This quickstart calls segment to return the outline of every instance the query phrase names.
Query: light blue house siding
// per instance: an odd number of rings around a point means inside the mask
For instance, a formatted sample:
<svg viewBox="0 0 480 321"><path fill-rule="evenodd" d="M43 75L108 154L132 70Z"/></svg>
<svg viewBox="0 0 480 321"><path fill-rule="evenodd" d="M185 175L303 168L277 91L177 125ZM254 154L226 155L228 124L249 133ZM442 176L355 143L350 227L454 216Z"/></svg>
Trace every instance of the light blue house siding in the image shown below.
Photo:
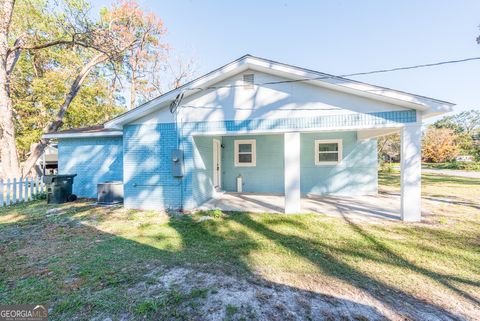
<svg viewBox="0 0 480 321"><path fill-rule="evenodd" d="M416 111L397 111L363 114L326 116L305 118L275 119L184 123L179 130L182 135L177 135L175 123L147 124L132 124L123 126L123 138L60 139L59 150L59 173L78 173L74 186L74 192L81 197L95 197L97 182L123 179L126 208L155 209L192 209L211 198L213 193L213 138L220 139L224 147L222 151L222 180L223 190L236 191L236 177L241 174L245 183L243 191L284 193L284 167L283 134L233 136L240 132L278 130L307 130L332 127L339 128L345 127L416 122ZM339 131L330 133L301 133L301 194L323 194L330 193L356 195L376 192L376 140L357 142L356 133ZM343 138L343 162L336 166L315 166L314 161L314 139ZM250 168L237 168L233 166L233 139L240 138L257 138L257 166ZM184 150L184 179L173 177L171 169L171 151L177 148ZM217 135L221 132L223 137Z"/></svg>
<svg viewBox="0 0 480 321"><path fill-rule="evenodd" d="M357 141L357 137L356 132L333 132L331 133L305 133L301 134L301 194L307 194L322 195L327 194L350 195L354 196L359 195L373 194L377 193L377 139ZM315 165L315 140L324 140L326 139L342 139L343 151L343 159L338 165Z"/></svg>
<svg viewBox="0 0 480 321"><path fill-rule="evenodd" d="M58 172L61 174L78 174L74 179L73 189L73 193L80 197L93 198L97 198L97 183L108 181L123 181L123 168L122 137L111 137L107 138L97 137L95 138L76 138L60 139L58 146Z"/></svg>
<svg viewBox="0 0 480 321"><path fill-rule="evenodd" d="M201 137L183 136L179 141L176 134L175 124L171 123L166 124L144 125L129 125L124 127L123 143L124 151L124 188L125 194L124 203L127 208L154 209L163 209L194 208L212 197L213 189L212 175L213 171L212 157L213 153L213 138L222 139L218 137ZM171 167L171 151L178 148L182 149L184 153L184 179L173 177Z"/></svg>
<svg viewBox="0 0 480 321"><path fill-rule="evenodd" d="M250 192L275 193L284 193L284 147L283 134L279 135L259 135L237 136L231 136L223 137L222 142L224 146L222 150L222 186L225 191L236 191L236 177L241 175L243 183L243 192ZM256 139L256 167L234 167L234 141L238 139Z"/></svg>
<svg viewBox="0 0 480 321"><path fill-rule="evenodd" d="M357 141L356 132L339 132L335 133L301 133L301 194L314 194L318 195L327 194L362 195L377 193L377 154L376 139L364 141ZM222 182L224 191L236 192L236 176L242 175L244 192L277 193L284 193L284 141L283 134L277 135L263 135L231 136L223 137L222 142L224 147L222 151ZM323 140L326 139L342 139L343 147L343 161L337 165L325 165L319 166L315 164L314 144L315 140ZM234 167L234 141L238 139L256 139L256 167ZM209 152L206 156L212 155Z"/></svg>
<svg viewBox="0 0 480 321"><path fill-rule="evenodd" d="M124 172L124 203L127 208L154 209L159 209L180 208L182 203L182 180L172 176L171 165L171 153L173 149L177 148L177 138L174 124L155 124L153 125L128 125L124 127L123 134Z"/></svg>

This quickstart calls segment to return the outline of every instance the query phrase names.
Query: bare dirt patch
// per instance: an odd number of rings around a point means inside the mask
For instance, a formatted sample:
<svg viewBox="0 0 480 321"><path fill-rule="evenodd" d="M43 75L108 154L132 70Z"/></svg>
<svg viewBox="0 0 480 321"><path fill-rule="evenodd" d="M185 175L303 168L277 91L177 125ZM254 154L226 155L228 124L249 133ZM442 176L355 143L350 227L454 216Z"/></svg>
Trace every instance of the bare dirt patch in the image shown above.
<svg viewBox="0 0 480 321"><path fill-rule="evenodd" d="M146 297L153 301L162 299L166 293L173 291L183 294L186 298L188 293L199 291L205 294L192 305L185 301L176 306L180 314L184 313L193 319L218 321L223 320L372 320L461 320L431 309L426 309L420 302L416 305L405 305L405 302L398 302L398 309L393 309L383 304L368 294L362 291L336 291L345 295L339 296L334 296L324 293L304 290L270 282L252 277L240 277L219 273L199 272L198 269L184 268L172 268L166 269L160 268L152 271L146 275L146 281L139 283L128 291L130 295ZM152 315L162 315L160 311L152 311ZM405 315L399 311L407 310Z"/></svg>

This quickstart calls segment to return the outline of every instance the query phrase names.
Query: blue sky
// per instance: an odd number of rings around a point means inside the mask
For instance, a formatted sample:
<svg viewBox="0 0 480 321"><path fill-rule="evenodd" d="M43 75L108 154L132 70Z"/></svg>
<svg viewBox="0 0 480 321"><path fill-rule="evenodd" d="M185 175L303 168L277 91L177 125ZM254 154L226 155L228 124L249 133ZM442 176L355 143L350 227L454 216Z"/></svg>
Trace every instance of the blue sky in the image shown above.
<svg viewBox="0 0 480 321"><path fill-rule="evenodd" d="M333 74L343 74L471 57L480 56L480 47L475 40L480 33L480 1L415 0L409 1L285 1L212 1L186 0L166 1L138 0L142 7L159 15L164 21L168 29L166 40L184 56L193 56L198 64L198 75L205 73L247 53L274 60ZM480 109L480 60L460 64L367 76L355 77L354 79L449 101L457 104L456 111ZM94 4L99 7L109 2L101 0Z"/></svg>

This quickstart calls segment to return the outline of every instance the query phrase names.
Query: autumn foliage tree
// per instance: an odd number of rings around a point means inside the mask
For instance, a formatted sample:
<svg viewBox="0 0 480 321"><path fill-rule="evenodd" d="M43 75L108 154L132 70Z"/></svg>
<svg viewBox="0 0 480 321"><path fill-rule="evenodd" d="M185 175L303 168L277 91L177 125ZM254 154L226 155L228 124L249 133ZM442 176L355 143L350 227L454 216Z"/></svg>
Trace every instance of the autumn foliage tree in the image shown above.
<svg viewBox="0 0 480 321"><path fill-rule="evenodd" d="M100 12L99 19L95 21L90 18L89 4L82 0L56 1L53 5L47 0L24 0L20 1L4 0L0 4L0 133L1 159L5 178L28 174L48 143L41 139L32 146L30 154L21 167L18 157L15 127L16 103L12 90L21 86L17 81L23 81L27 78L19 76L20 64L29 62L32 67L44 75L50 71L48 66L66 67L67 74L64 80L65 85L58 94L61 99L46 113L42 128L37 126L38 134L57 131L62 128L70 106L85 84L92 83L92 74L98 78L100 74L110 70L112 83L123 74L126 68L125 59L132 53L147 51L155 47L163 49L162 36L165 32L163 23L157 16L144 12L135 1L118 1L109 9L104 9ZM36 5L40 9L36 12L30 12ZM68 61L69 54L76 58ZM24 19L25 16L33 17L37 19ZM139 61L145 57L140 54Z"/></svg>
<svg viewBox="0 0 480 321"><path fill-rule="evenodd" d="M422 160L426 162L431 162L438 163L450 161L454 159L458 154L458 148L455 139L456 137L453 129L445 128L436 128L432 126L428 127L423 136L422 147Z"/></svg>
<svg viewBox="0 0 480 321"><path fill-rule="evenodd" d="M439 128L449 128L453 130L456 136L455 139L456 143L459 148L459 152L463 155L467 155L480 157L480 146L478 142L480 134L480 110L473 110L465 111L456 114L444 117L433 124L434 127Z"/></svg>
<svg viewBox="0 0 480 321"><path fill-rule="evenodd" d="M122 72L130 86L130 103L127 105L129 109L136 107L138 99L137 97L140 93L153 91L155 87L148 75L152 72L162 74L159 69L162 64L167 60L169 45L161 41L166 31L162 21L154 13L145 13L136 2L131 1L114 4L112 10L103 10L102 15L104 20L113 21L118 18L125 24L129 24L135 27L136 30L129 30L126 35L141 35L138 39L136 45L129 48L123 54L122 59L119 63L120 67L117 71Z"/></svg>

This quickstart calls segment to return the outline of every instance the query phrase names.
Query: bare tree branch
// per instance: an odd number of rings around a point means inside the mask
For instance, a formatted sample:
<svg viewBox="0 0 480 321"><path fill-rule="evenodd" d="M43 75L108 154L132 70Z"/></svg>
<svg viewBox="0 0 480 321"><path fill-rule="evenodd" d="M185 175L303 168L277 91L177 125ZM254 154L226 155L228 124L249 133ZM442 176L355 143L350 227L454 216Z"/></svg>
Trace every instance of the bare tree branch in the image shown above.
<svg viewBox="0 0 480 321"><path fill-rule="evenodd" d="M21 49L18 49L11 52L10 53L8 49L7 52L7 75L9 76L12 72L16 64L17 63L21 53ZM21 44L22 40L22 38L20 37L15 40L14 46L17 46ZM13 55L10 54L13 53Z"/></svg>

